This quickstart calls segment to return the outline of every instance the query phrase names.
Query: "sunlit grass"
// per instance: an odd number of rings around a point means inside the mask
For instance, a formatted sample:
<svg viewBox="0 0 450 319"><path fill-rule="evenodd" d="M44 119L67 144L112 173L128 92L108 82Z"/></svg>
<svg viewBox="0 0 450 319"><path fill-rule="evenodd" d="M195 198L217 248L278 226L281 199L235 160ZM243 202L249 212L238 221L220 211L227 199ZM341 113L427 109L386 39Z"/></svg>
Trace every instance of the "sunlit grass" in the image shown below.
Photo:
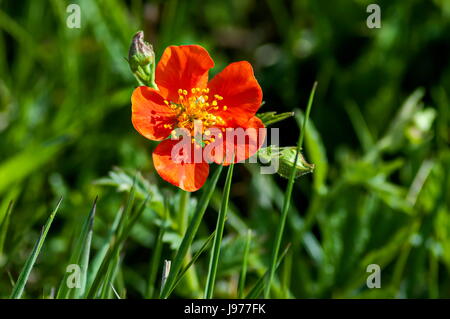
<svg viewBox="0 0 450 319"><path fill-rule="evenodd" d="M443 1L407 5L402 1L380 1L383 10L383 28L374 32L364 29L365 6L352 0L341 4L341 10L329 10L329 1L294 1L285 8L279 1L182 1L130 1L79 1L83 11L81 30L71 30L65 26L65 5L59 1L50 1L44 6L40 1L0 1L0 298L199 298L262 298L428 298L449 297L450 278L449 151L449 97L450 69L442 61L450 28ZM211 176L203 189L188 196L156 177L150 158L153 146L135 133L130 122L130 94L136 84L125 61L130 39L138 29L144 29L159 58L166 45L201 44L218 58L211 76L231 61L250 60L263 89L265 103L260 111L283 113L286 119L271 126L280 128L280 146L294 146L300 133L304 138L302 156L315 166L314 172L294 181L276 175L262 175L257 164L236 164L228 180L219 165L211 165ZM368 264L379 264L382 272L382 289L369 289L366 285ZM78 264L81 269L82 289L69 289L67 265ZM305 107L312 82L320 82L309 121ZM165 260L172 264L165 285L161 286Z"/></svg>

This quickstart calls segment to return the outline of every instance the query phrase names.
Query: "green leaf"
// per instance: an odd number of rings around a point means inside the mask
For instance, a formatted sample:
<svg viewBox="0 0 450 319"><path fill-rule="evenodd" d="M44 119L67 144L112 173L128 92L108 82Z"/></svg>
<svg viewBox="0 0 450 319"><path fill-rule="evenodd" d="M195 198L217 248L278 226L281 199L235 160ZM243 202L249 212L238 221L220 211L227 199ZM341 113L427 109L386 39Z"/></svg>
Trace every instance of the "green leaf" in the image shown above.
<svg viewBox="0 0 450 319"><path fill-rule="evenodd" d="M200 256L208 247L210 243L215 236L215 230L205 241L201 247L194 255L180 272L176 281L171 290L169 293L170 295L172 292L181 281L182 280L184 276L190 268L197 260Z"/></svg>
<svg viewBox="0 0 450 319"><path fill-rule="evenodd" d="M374 141L366 122L357 104L353 101L346 103L345 108L349 116L353 126L356 134L365 152L369 152L374 146Z"/></svg>
<svg viewBox="0 0 450 319"><path fill-rule="evenodd" d="M120 261L119 250L117 250L110 263L109 263L107 271L105 276L103 280L101 291L99 295L100 300L101 299L110 299L113 291L113 283L119 267L120 263Z"/></svg>
<svg viewBox="0 0 450 319"><path fill-rule="evenodd" d="M265 284L267 284L270 272L269 268L260 279L259 277L259 279L255 285L250 291L245 298L246 299L251 299L258 298L263 291ZM290 247L290 243L281 254L278 259L276 265L275 269L278 269L287 253Z"/></svg>
<svg viewBox="0 0 450 319"><path fill-rule="evenodd" d="M305 139L305 149L307 152L309 160L314 163L315 167L313 176L313 180L314 188L318 193L322 194L326 192L327 188L326 184L326 180L328 173L328 161L325 147L320 134L314 125L313 121L309 119L306 124ZM298 125L300 128L303 122L304 124L304 115L302 111L296 108L295 113L295 117Z"/></svg>
<svg viewBox="0 0 450 319"><path fill-rule="evenodd" d="M20 274L19 277L14 286L10 298L13 299L17 299L21 298L24 288L38 256L43 245L50 227L62 201L62 196L57 204L55 209L52 212L47 220L46 224L44 226L38 239Z"/></svg>
<svg viewBox="0 0 450 319"><path fill-rule="evenodd" d="M243 297L246 278L247 273L247 269L249 253L252 235L252 231L249 229L247 232L247 234L244 249L244 253L242 261L242 266L238 284L238 298L240 299Z"/></svg>
<svg viewBox="0 0 450 319"><path fill-rule="evenodd" d="M144 200L141 205L133 215L133 212L127 215L127 211L132 208L134 195L130 194L131 195L128 203L129 207L125 209L122 220L126 219L126 216L130 215L128 223L119 223L117 234L118 235L113 237L113 241L110 246L110 248L104 258L100 267L97 275L87 295L87 298L95 298L101 287L107 287L109 289L114 279L115 270L121 250L125 241L128 237L133 227L142 214L146 207L148 199Z"/></svg>
<svg viewBox="0 0 450 319"><path fill-rule="evenodd" d="M306 115L303 124L297 146L296 155L295 154L294 164L291 170L287 187L285 192L283 204L283 208L281 214L276 234L275 241L273 248L269 270L269 275L267 281L267 285L265 286L264 297L269 299L270 290L273 279L275 275L276 267L277 260L285 225L290 204L294 181L295 181L296 169L296 165L300 152L302 148L304 136L305 134L306 124L308 120L314 97L317 85L317 82L315 82L311 91L307 107Z"/></svg>
<svg viewBox="0 0 450 319"><path fill-rule="evenodd" d="M210 261L207 278L205 293L204 298L208 299L212 298L213 294L218 265L219 258L220 254L220 250L224 228L227 213L230 190L232 178L233 173L234 163L231 163L228 168L224 191L222 199L221 207L218 216L215 233L216 233L214 240Z"/></svg>
<svg viewBox="0 0 450 319"><path fill-rule="evenodd" d="M377 148L373 151L382 151L387 150L392 151L399 147L404 139L405 129L407 125L412 119L419 110L421 106L421 100L426 92L422 89L417 89L407 98L394 118L391 123L384 137L378 141Z"/></svg>
<svg viewBox="0 0 450 319"><path fill-rule="evenodd" d="M161 293L161 298L166 299L169 295L175 282L183 263L183 261L194 238L210 200L210 199L215 188L223 166L219 166L211 179L205 187L193 217L184 236L171 267L171 270Z"/></svg>
<svg viewBox="0 0 450 319"><path fill-rule="evenodd" d="M277 114L276 112L266 112L264 113L256 114L257 117L260 118L264 125L267 126L279 122L288 118L294 116L294 112L286 112Z"/></svg>
<svg viewBox="0 0 450 319"><path fill-rule="evenodd" d="M145 295L146 298L153 298L155 292L156 280L158 271L158 267L160 263L163 245L163 238L165 233L166 227L166 221L168 214L169 207L167 202L166 204L165 215L162 223L158 229L158 233L155 246L150 263L149 279L148 280Z"/></svg>
<svg viewBox="0 0 450 319"><path fill-rule="evenodd" d="M70 274L66 272L60 285L56 298L58 299L79 298L84 295L86 287L90 252L93 229L93 225L98 197L96 197L93 205L84 222L74 250L72 253L69 264L75 264L79 266L81 270L81 288L69 288L67 284L67 280Z"/></svg>
<svg viewBox="0 0 450 319"><path fill-rule="evenodd" d="M30 147L18 154L9 158L0 164L0 194L6 190L12 185L26 178L28 175L37 170L43 165L52 159L61 147L61 142L47 146L39 145ZM34 160L30 160L31 157Z"/></svg>
<svg viewBox="0 0 450 319"><path fill-rule="evenodd" d="M113 238L117 232L118 227L123 215L123 208L120 208L117 213L111 226L109 230L106 238L98 251L96 255L90 263L90 267L87 280L87 287L91 287L93 281L96 277L102 263L113 241Z"/></svg>
<svg viewBox="0 0 450 319"><path fill-rule="evenodd" d="M133 226L142 214L145 209L149 196L143 202L138 210L134 214L132 210L135 196L135 182L130 192L127 203L124 209L124 212L121 217L116 232L112 238L108 251L103 259L96 276L93 281L91 286L88 291L87 298L95 298L100 291L101 286L106 284L110 286L112 279L108 275L109 271L109 267L120 251Z"/></svg>
<svg viewBox="0 0 450 319"><path fill-rule="evenodd" d="M12 212L14 205L13 201L10 201L7 209L2 221L0 223L0 259L2 258L3 254L4 245L6 237L8 230L11 212Z"/></svg>

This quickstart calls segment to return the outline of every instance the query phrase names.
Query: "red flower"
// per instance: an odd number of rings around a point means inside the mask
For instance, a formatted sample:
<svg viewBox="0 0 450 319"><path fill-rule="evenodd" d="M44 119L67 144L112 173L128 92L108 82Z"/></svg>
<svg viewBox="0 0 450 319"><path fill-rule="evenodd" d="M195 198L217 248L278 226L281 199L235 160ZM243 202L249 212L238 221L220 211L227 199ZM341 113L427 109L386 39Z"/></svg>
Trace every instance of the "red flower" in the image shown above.
<svg viewBox="0 0 450 319"><path fill-rule="evenodd" d="M239 154L234 157L235 162L245 160L257 151L265 137L264 125L255 115L262 102L262 91L254 75L251 65L245 61L230 64L220 73L208 82L208 72L215 64L205 49L197 45L171 46L166 49L156 68L155 80L159 91L142 85L135 89L132 96L132 122L136 130L145 137L151 140L162 141L153 152L153 160L156 170L163 179L187 191L197 191L205 182L209 172L209 161L228 166L233 158L229 154ZM213 152L198 163L191 161L181 161L173 158L173 147L180 141L168 139L175 128L186 129L193 137L194 121L200 121L202 129L202 140L192 139L193 151L211 143L223 148L223 152ZM226 130L237 129L235 128L251 129L244 140L227 138Z"/></svg>

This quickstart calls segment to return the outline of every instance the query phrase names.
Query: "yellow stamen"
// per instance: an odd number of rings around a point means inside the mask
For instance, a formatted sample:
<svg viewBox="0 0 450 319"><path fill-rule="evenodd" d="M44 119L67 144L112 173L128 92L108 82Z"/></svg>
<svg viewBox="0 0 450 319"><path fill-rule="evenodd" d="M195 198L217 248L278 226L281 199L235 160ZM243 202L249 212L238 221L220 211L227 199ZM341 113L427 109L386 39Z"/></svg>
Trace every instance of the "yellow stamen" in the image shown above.
<svg viewBox="0 0 450 319"><path fill-rule="evenodd" d="M163 128L185 128L193 135L195 121L201 121L205 136L211 136L211 131L207 129L216 125L224 126L225 122L221 117L211 112L220 108L226 110L226 106L219 106L219 102L223 98L215 93L214 98L208 95L209 91L209 88L190 88L188 96L188 91L180 88L178 91L178 101L170 101L164 100L164 103L169 106L176 114L176 124L165 124ZM192 142L198 144L200 141L192 139ZM216 139L212 138L213 142ZM226 131L223 128L222 131Z"/></svg>

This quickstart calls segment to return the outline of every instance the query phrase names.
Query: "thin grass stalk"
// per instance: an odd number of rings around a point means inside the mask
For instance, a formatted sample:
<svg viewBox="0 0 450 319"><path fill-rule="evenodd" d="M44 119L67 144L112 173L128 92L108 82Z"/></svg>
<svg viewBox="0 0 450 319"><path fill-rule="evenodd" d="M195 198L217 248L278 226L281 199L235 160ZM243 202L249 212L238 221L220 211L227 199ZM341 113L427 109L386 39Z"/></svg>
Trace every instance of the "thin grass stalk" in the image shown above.
<svg viewBox="0 0 450 319"><path fill-rule="evenodd" d="M238 294L237 294L239 299L243 298L244 294L244 290L246 278L248 261L250 246L252 236L252 232L250 228L247 232L246 240L244 249L244 253L243 258L241 271L238 284Z"/></svg>
<svg viewBox="0 0 450 319"><path fill-rule="evenodd" d="M215 235L209 266L207 278L207 282L204 297L206 299L211 299L213 295L215 282L217 271L223 234L224 228L228 207L229 197L234 165L234 163L231 163L228 169L222 201L218 216L216 227Z"/></svg>
<svg viewBox="0 0 450 319"><path fill-rule="evenodd" d="M183 238L177 253L172 264L172 268L165 284L161 292L160 298L167 299L172 289L172 287L175 283L179 273L183 265L184 259L192 243L207 207L220 175L223 166L219 166L205 189L200 200L184 237Z"/></svg>
<svg viewBox="0 0 450 319"><path fill-rule="evenodd" d="M75 246L74 250L70 259L69 264L79 265L81 272L80 283L81 281L81 287L76 289L70 288L67 283L69 276L69 272L66 272L61 282L58 290L56 294L57 299L79 298L84 295L87 284L87 276L89 264L90 251L93 231L93 226L98 196L95 199L92 207L85 219Z"/></svg>
<svg viewBox="0 0 450 319"><path fill-rule="evenodd" d="M204 251L208 248L210 243L214 237L215 235L215 230L206 240L203 244L201 248L197 251L187 265L181 270L175 283L172 287L170 293L169 291L169 295L181 281L186 273L190 268L197 260Z"/></svg>
<svg viewBox="0 0 450 319"><path fill-rule="evenodd" d="M275 274L276 266L277 261L282 239L283 235L288 212L290 204L291 198L295 178L296 167L299 153L302 149L302 146L304 138L306 125L308 120L316 89L317 85L317 82L315 82L311 91L303 124L299 139L297 145L297 149L294 164L291 169L288 183L284 198L283 207L278 226L272 253L267 284L264 291L264 297L269 299L271 286Z"/></svg>
<svg viewBox="0 0 450 319"><path fill-rule="evenodd" d="M0 258L2 258L4 250L4 246L7 235L9 225L10 217L12 211L14 206L14 202L10 201L8 205L8 207L5 214L3 218L4 219L0 221Z"/></svg>
<svg viewBox="0 0 450 319"><path fill-rule="evenodd" d="M149 197L147 197L140 206L134 214L130 213L129 220L126 226L124 225L120 226L121 222L119 222L118 233L116 238L113 238L113 242L110 246L108 251L106 254L98 271L98 274L94 280L87 294L87 298L95 298L99 290L102 283L102 280L108 269L109 265L114 257L119 253L123 246L123 244L137 220L139 219L146 207ZM125 214L130 210L132 210L134 199L134 185L133 190L130 195L124 215L122 217L121 221L126 217Z"/></svg>
<svg viewBox="0 0 450 319"><path fill-rule="evenodd" d="M189 205L190 193L181 189L179 208L179 219L180 223L179 226L179 230L180 236L184 236L186 232L189 221ZM194 266L191 266L188 270L184 279L186 284L190 291L194 292L199 290L199 286L198 279ZM188 265L192 258L192 253L190 248L189 248L184 261L184 265Z"/></svg>
<svg viewBox="0 0 450 319"><path fill-rule="evenodd" d="M14 286L11 294L10 299L19 299L22 295L30 274L32 270L46 238L48 232L55 216L59 208L63 198L61 197L57 204L55 209L53 210L42 229L41 233L34 247L32 252L28 258L21 272L17 281Z"/></svg>
<svg viewBox="0 0 450 319"><path fill-rule="evenodd" d="M271 269L268 269L264 274L263 276L259 278L259 279L254 286L248 293L245 297L245 299L253 299L258 298L263 291L264 290L264 286L265 282L267 285L267 279L269 275L269 270ZM288 244L284 250L280 255L277 261L276 265L276 269L278 269L289 250L292 244Z"/></svg>
<svg viewBox="0 0 450 319"><path fill-rule="evenodd" d="M165 232L165 221L159 228L154 251L152 255L150 266L149 278L147 284L145 296L146 299L150 299L154 297L155 288L158 269L161 259L162 252L163 242L162 240Z"/></svg>
<svg viewBox="0 0 450 319"><path fill-rule="evenodd" d="M156 240L156 244L151 258L150 265L149 277L145 294L145 298L150 299L155 297L156 285L156 281L158 270L161 260L162 251L163 245L163 237L165 233L166 229L166 225L169 213L169 203L165 201L165 207L164 211L163 220L158 230L158 234Z"/></svg>

